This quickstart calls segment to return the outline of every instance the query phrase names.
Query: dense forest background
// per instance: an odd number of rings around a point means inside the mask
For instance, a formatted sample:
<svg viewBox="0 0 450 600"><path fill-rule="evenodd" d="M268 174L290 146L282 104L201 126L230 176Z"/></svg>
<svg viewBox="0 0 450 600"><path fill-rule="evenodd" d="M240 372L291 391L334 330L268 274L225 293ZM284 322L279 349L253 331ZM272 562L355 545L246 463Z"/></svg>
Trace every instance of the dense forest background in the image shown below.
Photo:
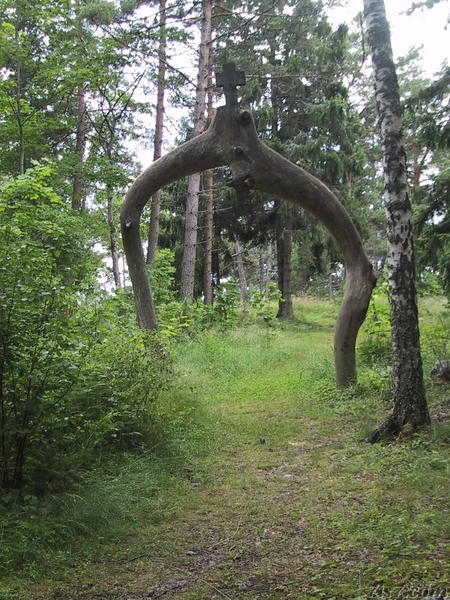
<svg viewBox="0 0 450 600"><path fill-rule="evenodd" d="M160 451L193 426L187 406L172 415L154 413L155 401L176 378L172 350L181 341L214 327L225 328L236 321L239 307L267 325L297 317L293 297L309 297L339 301L345 276L341 255L326 230L304 210L256 192L238 192L230 186L226 168L168 185L150 202L141 225L160 332L142 332L136 325L132 293L118 227L120 207L127 189L142 168L135 155L155 158L204 130L221 99L213 81L225 62L235 62L246 74L246 84L239 89L242 104L251 106L259 135L266 144L322 180L339 198L353 218L378 277L378 298L386 297L386 241L380 142L366 38L360 16L353 25L331 26L326 14L333 1L293 0L114 1L42 0L35 5L24 0L0 1L0 493L5 510L22 511L38 498L73 490L101 465L132 453ZM419 66L420 49L413 49L397 63L403 109L410 195L413 207L418 291L423 296L450 296L450 224L448 208L450 181L449 68L446 63L433 77L425 76ZM382 302L371 306L371 335L363 349L366 355L389 361L388 310ZM183 70L183 59L195 46L198 74ZM381 385L389 387L388 366L384 366ZM432 10L427 3L415 3L411 10ZM437 344L446 335L437 327L433 335ZM18 559L14 552L6 556L14 567Z"/></svg>

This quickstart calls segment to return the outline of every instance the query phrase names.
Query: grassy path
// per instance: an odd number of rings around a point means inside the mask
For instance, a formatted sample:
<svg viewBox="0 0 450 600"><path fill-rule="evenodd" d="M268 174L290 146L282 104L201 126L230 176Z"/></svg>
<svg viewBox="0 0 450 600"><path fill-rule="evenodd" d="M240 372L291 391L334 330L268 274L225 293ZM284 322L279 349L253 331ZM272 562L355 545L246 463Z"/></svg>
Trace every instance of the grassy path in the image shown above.
<svg viewBox="0 0 450 600"><path fill-rule="evenodd" d="M331 330L322 314L322 326L272 331L251 327L222 334L210 334L184 348L177 358L187 386L192 387L207 421L210 441L208 450L192 458L184 468L184 479L161 494L161 516L143 513L140 523L130 525L128 536L107 541L97 560L76 565L63 583L44 581L23 597L44 600L143 600L147 598L209 600L225 598L233 600L294 600L394 598L418 599L446 584L443 537L445 529L445 475L442 444L439 430L393 446L369 446L358 441L366 429L380 418L380 390L363 389L358 393L337 395L333 387L331 359Z"/></svg>

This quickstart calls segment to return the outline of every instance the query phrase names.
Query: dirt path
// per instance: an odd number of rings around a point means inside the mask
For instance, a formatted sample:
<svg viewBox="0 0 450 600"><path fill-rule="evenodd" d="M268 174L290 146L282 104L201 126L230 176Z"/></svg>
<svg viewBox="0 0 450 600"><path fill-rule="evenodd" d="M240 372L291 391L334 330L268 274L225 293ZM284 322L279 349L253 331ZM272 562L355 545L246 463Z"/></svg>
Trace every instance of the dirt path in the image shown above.
<svg viewBox="0 0 450 600"><path fill-rule="evenodd" d="M307 598L308 589L313 595L315 585L310 572L315 571L330 558L330 549L323 545L321 549L314 545L315 533L321 517L310 511L316 503L317 488L322 474L313 466L319 456L322 461L334 442L321 436L313 420L301 416L301 408L287 401L276 409L261 398L255 402L236 403L216 406L217 415L222 421L222 433L217 452L208 457L198 470L190 474L190 486L177 517L170 522L140 532L140 545L148 550L117 562L113 560L98 563L95 576L69 589L64 586L46 598L66 600L142 600L146 598L158 598L212 600L217 598L250 599Z"/></svg>

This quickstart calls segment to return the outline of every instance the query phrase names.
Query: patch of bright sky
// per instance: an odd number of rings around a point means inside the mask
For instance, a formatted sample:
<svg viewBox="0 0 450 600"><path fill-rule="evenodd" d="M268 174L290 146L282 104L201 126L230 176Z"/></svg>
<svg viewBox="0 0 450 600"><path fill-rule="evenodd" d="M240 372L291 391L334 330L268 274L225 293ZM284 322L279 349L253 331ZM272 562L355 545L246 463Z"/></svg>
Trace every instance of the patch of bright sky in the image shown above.
<svg viewBox="0 0 450 600"><path fill-rule="evenodd" d="M450 51L450 26L449 22L450 8L450 2L443 0L430 9L426 8L416 10L410 15L406 15L407 11L413 3L413 0L385 0L386 14L390 25L392 46L395 59L406 55L411 47L421 47L422 67L426 75L432 76L441 69L443 62L449 59ZM345 7L336 7L327 11L330 20L335 26L343 22L351 24L356 15L362 10L363 0L348 0Z"/></svg>

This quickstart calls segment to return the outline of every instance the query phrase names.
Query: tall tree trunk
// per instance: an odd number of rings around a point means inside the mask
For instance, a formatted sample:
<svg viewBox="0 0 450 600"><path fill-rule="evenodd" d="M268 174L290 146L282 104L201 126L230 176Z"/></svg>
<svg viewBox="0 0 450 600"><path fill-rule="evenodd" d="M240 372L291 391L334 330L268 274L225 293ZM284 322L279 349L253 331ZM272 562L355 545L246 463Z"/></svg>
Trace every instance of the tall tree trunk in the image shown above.
<svg viewBox="0 0 450 600"><path fill-rule="evenodd" d="M72 198L72 210L76 212L80 211L84 205L83 189L84 185L82 170L86 146L87 116L86 97L86 90L84 86L81 86L78 91L78 112L76 136L75 158L76 164L74 172ZM81 44L81 37L79 41Z"/></svg>
<svg viewBox="0 0 450 600"><path fill-rule="evenodd" d="M72 191L72 208L73 212L77 212L83 209L85 204L84 193L83 166L86 147L87 125L86 86L80 85L78 89L77 104L77 121L75 151L75 164ZM83 28L82 18L80 16L80 5L79 0L69 0L69 4L73 8L76 25L75 38L79 60L82 64L84 55Z"/></svg>
<svg viewBox="0 0 450 600"><path fill-rule="evenodd" d="M276 218L276 245L277 257L278 285L281 295L277 316L277 318L293 318L293 313L291 287L292 255L292 230L290 229L289 208L277 201L278 207ZM279 140L279 133L278 129L279 121L278 115L279 103L279 91L277 81L272 77L270 90L272 109L272 118L271 129L273 140ZM273 66L277 65L276 54L277 50L275 40L270 40L270 59Z"/></svg>
<svg viewBox="0 0 450 600"><path fill-rule="evenodd" d="M22 102L25 86L25 76L22 63L21 40L21 33L23 26L23 6L20 2L16 9L15 38L16 50L16 79L15 102L15 108L18 131L19 153L18 160L19 174L24 174L25 170L25 119L22 110Z"/></svg>
<svg viewBox="0 0 450 600"><path fill-rule="evenodd" d="M248 289L247 282L243 260L241 247L238 239L235 235L235 253L234 257L237 271L238 273L239 284L241 295L241 299L245 310L248 303Z"/></svg>
<svg viewBox="0 0 450 600"><path fill-rule="evenodd" d="M278 273L278 286L282 297L279 302L277 318L293 318L293 311L291 287L291 283L292 265L291 261L292 257L292 232L284 226L277 236L277 251Z"/></svg>
<svg viewBox="0 0 450 600"><path fill-rule="evenodd" d="M212 256L214 233L213 212L214 214L213 177L213 170L208 170L204 176L205 196L206 200L205 215L205 246L204 269L204 304L213 304L212 262Z"/></svg>
<svg viewBox="0 0 450 600"><path fill-rule="evenodd" d="M197 238L198 209L200 185L200 173L195 173L189 177L186 201L186 214L184 247L181 270L181 284L180 295L181 299L193 300ZM201 33L201 39L199 51L198 73L193 136L197 136L203 132L205 127L205 114L206 94L209 71L208 67L209 47L211 43L212 25L212 14L213 0L202 0L202 11L203 15Z"/></svg>
<svg viewBox="0 0 450 600"><path fill-rule="evenodd" d="M424 389L422 363L420 351L415 279L415 267L412 235L411 208L407 187L406 160L402 137L402 115L397 78L392 52L389 26L387 22L383 0L364 0L364 14L373 64L375 93L382 135L384 182L384 198L388 223L388 262L391 311L391 325L393 348L394 407L391 416L366 439L374 443L382 435L397 435L406 424L415 429L430 422Z"/></svg>
<svg viewBox="0 0 450 600"><path fill-rule="evenodd" d="M203 179L206 204L205 209L205 248L203 281L204 293L204 303L209 305L213 303L212 266L212 255L214 232L214 188L213 190L214 181L213 170L209 170L204 173ZM208 62L208 78L207 101L207 110L208 122L210 122L213 116L213 103L212 60L212 47L209 43Z"/></svg>
<svg viewBox="0 0 450 600"><path fill-rule="evenodd" d="M212 255L212 276L213 284L215 285L219 285L221 276L220 253L218 249L213 248ZM214 244L214 239L213 242Z"/></svg>
<svg viewBox="0 0 450 600"><path fill-rule="evenodd" d="M264 248L260 246L259 251L259 289L261 293L265 292L265 269L264 252Z"/></svg>
<svg viewBox="0 0 450 600"><path fill-rule="evenodd" d="M269 240L267 247L266 256L266 267L264 283L264 287L267 291L268 286L271 281L272 271L273 258L272 247L272 242Z"/></svg>
<svg viewBox="0 0 450 600"><path fill-rule="evenodd" d="M165 80L166 68L166 48L167 44L166 25L166 0L160 0L159 5L160 16L159 29L159 52L157 96L153 159L155 161L161 157L162 152L164 113ZM148 243L146 261L147 264L152 264L158 243L159 229L160 203L160 189L152 197L150 224L148 234Z"/></svg>
<svg viewBox="0 0 450 600"><path fill-rule="evenodd" d="M116 291L121 287L121 281L119 259L118 238L113 211L113 189L108 185L107 188L107 218L110 237L110 251L112 263L112 269Z"/></svg>

